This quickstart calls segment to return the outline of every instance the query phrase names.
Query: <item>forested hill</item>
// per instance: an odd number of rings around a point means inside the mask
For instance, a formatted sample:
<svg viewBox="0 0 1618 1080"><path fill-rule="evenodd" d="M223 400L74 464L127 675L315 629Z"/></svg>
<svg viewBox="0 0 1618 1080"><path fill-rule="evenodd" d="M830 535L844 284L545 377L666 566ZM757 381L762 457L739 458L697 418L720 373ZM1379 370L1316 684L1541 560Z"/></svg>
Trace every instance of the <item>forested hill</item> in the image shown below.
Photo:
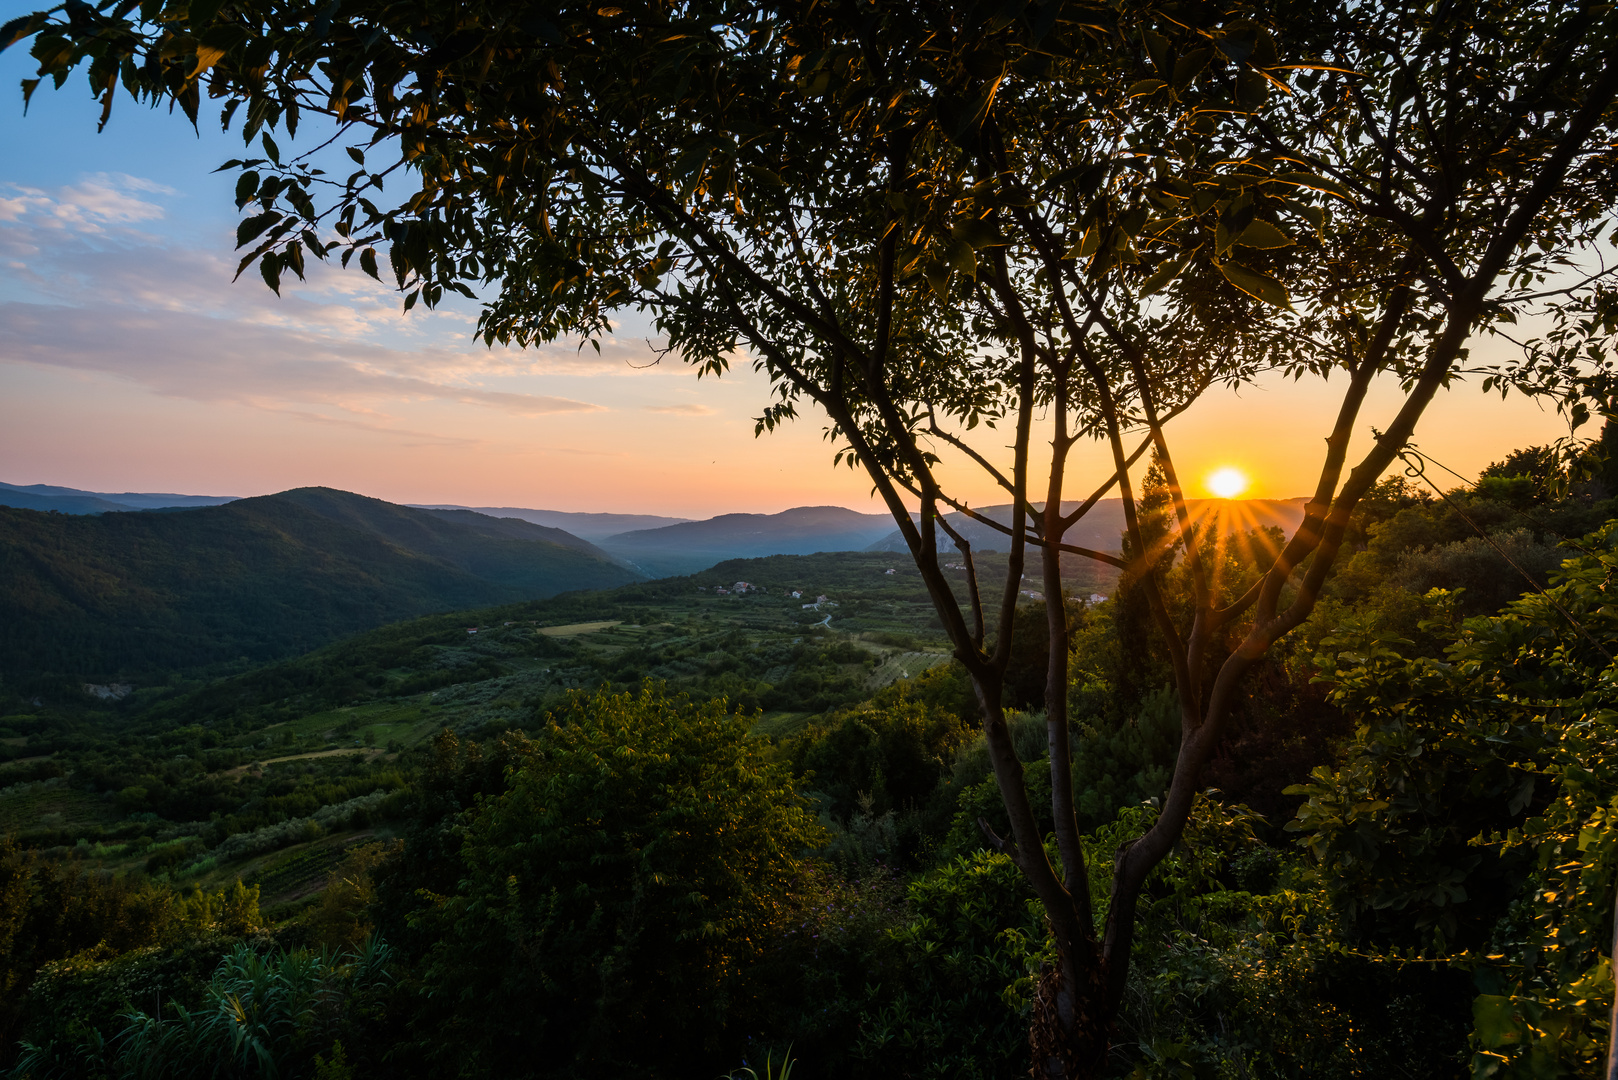
<svg viewBox="0 0 1618 1080"><path fill-rule="evenodd" d="M470 513L416 510L332 489L308 488L201 509L74 516L0 507L0 677L18 687L53 679L71 683L149 682L166 676L295 655L349 634L417 615L621 585L641 577L589 544L560 530Z"/></svg>

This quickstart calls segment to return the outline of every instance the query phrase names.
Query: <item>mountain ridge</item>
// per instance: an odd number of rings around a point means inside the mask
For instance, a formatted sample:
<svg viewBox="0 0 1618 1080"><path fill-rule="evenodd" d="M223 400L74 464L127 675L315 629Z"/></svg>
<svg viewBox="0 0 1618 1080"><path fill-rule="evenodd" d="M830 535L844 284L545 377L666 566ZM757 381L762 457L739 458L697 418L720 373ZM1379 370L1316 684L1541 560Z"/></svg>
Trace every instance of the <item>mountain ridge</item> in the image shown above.
<svg viewBox="0 0 1618 1080"><path fill-rule="evenodd" d="M585 540L596 541L622 532L657 528L668 525L685 523L694 519L656 515L555 511L536 508L467 506L456 504L406 504L413 508L429 510L463 510L498 518L514 518L547 527L562 529Z"/></svg>
<svg viewBox="0 0 1618 1080"><path fill-rule="evenodd" d="M76 516L0 507L0 677L11 679L63 678L94 683L147 680L162 671L197 672L295 655L349 634L408 617L632 583L643 576L574 536L561 544L539 525L500 519L457 520L333 489L312 488L238 500L214 507Z"/></svg>

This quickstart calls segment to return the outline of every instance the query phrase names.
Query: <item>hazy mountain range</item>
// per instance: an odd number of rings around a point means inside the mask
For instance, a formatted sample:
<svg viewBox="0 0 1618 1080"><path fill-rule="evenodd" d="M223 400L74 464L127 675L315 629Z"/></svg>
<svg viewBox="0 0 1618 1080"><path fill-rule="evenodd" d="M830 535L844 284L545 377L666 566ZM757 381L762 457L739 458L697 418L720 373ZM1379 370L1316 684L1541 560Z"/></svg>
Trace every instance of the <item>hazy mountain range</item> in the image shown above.
<svg viewBox="0 0 1618 1080"><path fill-rule="evenodd" d="M904 544L890 517L834 507L800 507L774 514L727 514L698 522L648 515L574 514L518 508L410 507L327 488L303 488L255 498L147 493L108 494L44 485L0 485L0 677L142 680L160 672L216 670L305 652L348 634L412 616L524 600L697 572L727 560L859 550L904 552ZM1204 501L1191 504L1196 516L1217 515L1225 532L1274 525L1289 533L1301 519L1302 500ZM1117 552L1124 521L1117 499L1100 502L1068 536L1070 544ZM1005 534L954 513L947 519L979 551L1008 550ZM1111 570L1083 559L1095 588L1111 582ZM990 519L1007 521L1008 506L986 508Z"/></svg>
<svg viewBox="0 0 1618 1080"><path fill-rule="evenodd" d="M603 549L626 560L653 577L693 573L728 559L761 557L772 555L864 550L894 530L891 516L862 514L839 506L798 507L775 514L726 514L703 521L693 521L616 534L597 541Z"/></svg>
<svg viewBox="0 0 1618 1080"><path fill-rule="evenodd" d="M578 537L595 542L629 531L653 529L686 522L691 519L653 515L567 512L515 507L470 507L451 504L408 504L421 509L466 510L498 518L513 518L544 526L565 530Z"/></svg>
<svg viewBox="0 0 1618 1080"><path fill-rule="evenodd" d="M657 515L567 512L517 507L469 507L452 504L419 504L395 508L498 531L508 539L544 540L612 561L652 578L693 573L728 559L853 550L906 551L902 537L887 514L865 514L834 506L793 508L776 514L727 514L700 521ZM234 497L147 493L103 493L56 486L0 484L0 505L81 515L148 509L176 510L233 503ZM1201 517L1218 511L1223 531L1276 526L1289 534L1301 519L1303 499L1287 500L1192 500L1191 511ZM1068 533L1068 543L1110 552L1118 551L1124 526L1121 499L1102 500ZM1005 533L955 512L945 518L979 551L1005 551L1010 545ZM427 542L418 530L422 517L396 514L385 536L406 546ZM445 541L421 549L451 560L455 543ZM986 507L980 512L995 521L1009 521L1008 505ZM333 505L322 511L335 520L346 519ZM366 528L379 529L379 518L372 512Z"/></svg>
<svg viewBox="0 0 1618 1080"><path fill-rule="evenodd" d="M728 514L701 521L655 515L577 513L513 507L468 507L451 504L416 505L400 508L435 515L471 515L461 520L505 521L550 530L542 537L565 546L582 544L598 556L616 560L651 577L693 573L728 559L865 549L894 531L892 519L885 514L863 514L840 507L800 507L773 514ZM112 494L45 485L21 486L0 483L0 505L78 515L93 515L140 509L175 509L235 502L232 497L124 493Z"/></svg>
<svg viewBox="0 0 1618 1080"><path fill-rule="evenodd" d="M170 508L189 508L220 505L237 500L236 496L202 496L165 493L100 493L71 488L40 484L23 486L0 483L0 506L75 514L99 514L105 512Z"/></svg>

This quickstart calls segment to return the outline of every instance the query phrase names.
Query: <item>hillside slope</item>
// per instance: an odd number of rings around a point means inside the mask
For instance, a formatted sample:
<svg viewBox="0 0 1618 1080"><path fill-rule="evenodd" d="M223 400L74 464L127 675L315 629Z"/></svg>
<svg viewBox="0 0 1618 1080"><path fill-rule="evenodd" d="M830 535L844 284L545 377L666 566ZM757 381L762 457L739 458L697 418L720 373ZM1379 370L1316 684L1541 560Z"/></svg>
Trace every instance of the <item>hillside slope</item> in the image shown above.
<svg viewBox="0 0 1618 1080"><path fill-rule="evenodd" d="M568 532L514 518L493 517L466 509L417 509L330 488L316 487L287 490L269 498L291 502L339 523L370 532L406 549L440 558L474 575L546 593L556 569L547 562L535 562L527 545L536 542L571 549L609 563L617 560L600 548Z"/></svg>
<svg viewBox="0 0 1618 1080"><path fill-rule="evenodd" d="M0 678L19 683L51 678L71 682L147 681L172 672L194 672L295 655L352 633L412 616L625 584L640 576L575 538L521 522L447 518L329 489L301 489L202 509L75 516L0 508Z"/></svg>

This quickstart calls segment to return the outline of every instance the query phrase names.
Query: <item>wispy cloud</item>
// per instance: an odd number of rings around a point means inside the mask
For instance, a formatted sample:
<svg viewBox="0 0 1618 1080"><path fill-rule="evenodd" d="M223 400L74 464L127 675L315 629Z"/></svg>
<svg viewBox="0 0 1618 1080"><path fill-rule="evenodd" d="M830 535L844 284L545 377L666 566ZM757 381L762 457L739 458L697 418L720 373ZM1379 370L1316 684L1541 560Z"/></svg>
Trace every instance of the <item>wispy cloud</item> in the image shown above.
<svg viewBox="0 0 1618 1080"><path fill-rule="evenodd" d="M408 446L424 446L467 447L477 445L478 440L455 436L407 429L380 423L373 423L345 417L337 417L305 410L264 405L265 410L290 416L303 422L349 428L383 435L402 440Z"/></svg>
<svg viewBox="0 0 1618 1080"><path fill-rule="evenodd" d="M170 311L157 319L145 313L116 308L97 311L51 305L0 303L0 360L120 375L160 395L212 403L228 402L273 409L292 404L333 406L359 415L378 414L389 403L448 401L491 408L522 416L602 411L604 406L569 398L494 390L412 374L413 358L395 349L305 334L275 326L233 323L222 319Z"/></svg>
<svg viewBox="0 0 1618 1080"><path fill-rule="evenodd" d="M455 298L434 312L418 307L406 316L397 291L354 270L308 259L306 281L286 277L279 298L262 284L253 270L234 282L236 264L229 233L195 235L183 215L170 213L163 203L177 197L169 188L120 174L97 174L78 184L50 190L0 185L0 263L12 273L0 282L0 299L92 309L123 308L142 311L165 323L171 313L209 316L232 323L231 333L244 326L273 328L296 334L390 348L389 371L444 383L477 381L539 372L572 376L686 375L680 364L647 365L657 355L651 344L629 333L604 340L600 352L565 341L529 348L486 347L474 337L475 305ZM144 233L133 226L165 219L162 230Z"/></svg>
<svg viewBox="0 0 1618 1080"><path fill-rule="evenodd" d="M603 411L604 406L574 397L513 391L512 378L547 371L575 375L614 374L648 351L643 344L605 343L602 356L561 346L533 350L489 349L471 339L473 316L463 308L404 315L395 291L360 274L312 263L308 282L286 281L279 299L256 280L231 281L235 267L224 235L214 247L186 233L184 217L168 211L178 194L162 185L121 174L97 174L55 190L0 184L0 260L14 272L0 283L0 361L116 375L159 395L211 403L228 402L424 438L438 437L392 427L389 410L408 403L436 401L493 409L520 416ZM162 221L162 230L138 229Z"/></svg>
<svg viewBox="0 0 1618 1080"><path fill-rule="evenodd" d="M649 412L667 414L697 416L711 415L715 413L714 409L706 405L694 403L673 404L644 406L644 410Z"/></svg>
<svg viewBox="0 0 1618 1080"><path fill-rule="evenodd" d="M53 230L68 230L88 234L102 234L113 228L123 228L164 218L167 214L161 204L143 195L174 196L173 189L125 174L99 173L87 177L78 184L59 188L52 191L12 184L0 185L0 222L16 223L26 220L35 227Z"/></svg>

